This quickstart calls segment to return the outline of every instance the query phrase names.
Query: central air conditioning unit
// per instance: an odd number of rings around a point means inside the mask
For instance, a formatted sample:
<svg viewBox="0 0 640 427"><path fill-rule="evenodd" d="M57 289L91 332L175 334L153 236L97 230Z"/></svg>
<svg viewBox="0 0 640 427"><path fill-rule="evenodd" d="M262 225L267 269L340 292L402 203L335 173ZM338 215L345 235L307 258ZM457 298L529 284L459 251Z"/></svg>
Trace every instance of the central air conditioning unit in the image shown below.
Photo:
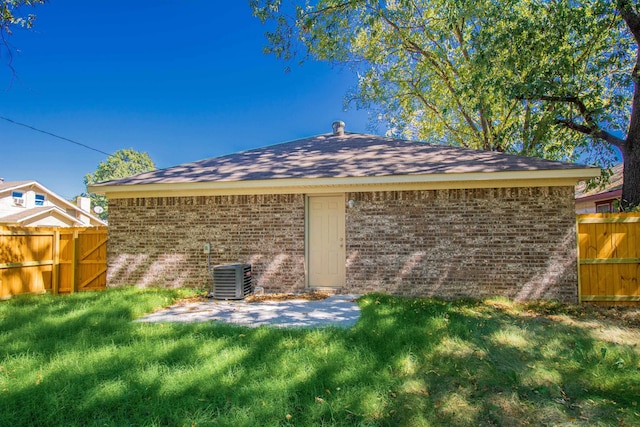
<svg viewBox="0 0 640 427"><path fill-rule="evenodd" d="M213 298L218 299L242 299L252 293L252 273L250 264L232 264L228 265L222 265L214 266L213 271Z"/></svg>

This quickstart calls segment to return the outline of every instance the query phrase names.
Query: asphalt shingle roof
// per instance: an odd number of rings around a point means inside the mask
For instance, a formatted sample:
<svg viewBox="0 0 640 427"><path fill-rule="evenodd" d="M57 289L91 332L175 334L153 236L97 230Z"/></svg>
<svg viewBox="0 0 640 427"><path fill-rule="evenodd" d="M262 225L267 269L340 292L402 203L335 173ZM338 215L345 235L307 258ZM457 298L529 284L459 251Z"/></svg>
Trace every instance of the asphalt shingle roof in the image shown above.
<svg viewBox="0 0 640 427"><path fill-rule="evenodd" d="M24 186L24 185L34 183L34 181L11 181L7 182L3 181L0 181L0 191L3 191L7 189L19 187Z"/></svg>
<svg viewBox="0 0 640 427"><path fill-rule="evenodd" d="M535 171L546 170L581 169L586 166L486 151L482 151L416 142L348 132L341 136L331 133L184 164L95 185L127 185L173 183L224 182L264 180L394 176L399 175L452 174L483 172Z"/></svg>
<svg viewBox="0 0 640 427"><path fill-rule="evenodd" d="M599 194L613 192L617 190L621 190L623 185L623 164L621 163L612 167L612 175L608 183L603 187L588 188L587 183L583 182L576 184L575 193L576 198L583 198L593 196Z"/></svg>

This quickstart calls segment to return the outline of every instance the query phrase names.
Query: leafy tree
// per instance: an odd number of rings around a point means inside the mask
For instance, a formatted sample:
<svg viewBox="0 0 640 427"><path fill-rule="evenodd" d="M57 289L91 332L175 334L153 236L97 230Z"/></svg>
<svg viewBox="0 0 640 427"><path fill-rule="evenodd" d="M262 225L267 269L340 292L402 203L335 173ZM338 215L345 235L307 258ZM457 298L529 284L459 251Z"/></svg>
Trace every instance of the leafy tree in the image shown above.
<svg viewBox="0 0 640 427"><path fill-rule="evenodd" d="M358 74L358 85L347 97L359 107L372 109L393 135L455 145L563 160L575 160L586 155L588 161L608 166L615 160L616 148L623 154L625 174L623 197L625 206L640 204L640 92L637 69L640 20L637 3L627 0L493 0L464 1L460 0L321 0L306 4L286 3L280 0L250 0L254 15L273 26L266 34L268 42L265 51L287 61L313 59L348 65Z"/></svg>
<svg viewBox="0 0 640 427"><path fill-rule="evenodd" d="M638 84L638 42L640 38L640 17L637 4L628 0L556 0L522 2L521 8L506 10L502 29L481 42L492 57L494 66L508 70L514 75L507 85L502 85L502 96L521 100L553 113L554 126L593 141L592 148L597 156L604 151L613 152L615 146L622 154L624 165L622 207L625 211L640 204L640 88Z"/></svg>
<svg viewBox="0 0 640 427"><path fill-rule="evenodd" d="M98 205L103 211L98 215L102 220L107 220L108 214L108 201L105 196L92 193L88 193L88 186L93 184L127 177L141 173L152 171L156 169L155 165L147 153L136 151L132 149L121 149L112 154L104 161L100 163L94 173L85 175L84 179L84 183L87 188L87 192L82 195L90 198L92 210Z"/></svg>
<svg viewBox="0 0 640 427"><path fill-rule="evenodd" d="M31 28L35 19L35 15L22 13L26 7L33 7L39 4L44 4L48 0L0 0L0 54L4 53L6 56L6 64L15 76L15 71L12 66L12 60L13 50L8 41L7 37L12 34L12 29L17 27L22 28Z"/></svg>

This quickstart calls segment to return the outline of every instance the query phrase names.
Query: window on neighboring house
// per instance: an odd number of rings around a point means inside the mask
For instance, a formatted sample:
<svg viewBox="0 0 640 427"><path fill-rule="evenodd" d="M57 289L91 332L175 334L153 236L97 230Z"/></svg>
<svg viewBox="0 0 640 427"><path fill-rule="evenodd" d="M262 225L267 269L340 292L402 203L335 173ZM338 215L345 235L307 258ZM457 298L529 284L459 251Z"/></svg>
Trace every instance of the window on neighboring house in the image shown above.
<svg viewBox="0 0 640 427"><path fill-rule="evenodd" d="M608 213L612 212L612 204L610 201L602 203L597 203L596 206L596 213Z"/></svg>
<svg viewBox="0 0 640 427"><path fill-rule="evenodd" d="M15 191L12 192L13 204L19 206L24 206L25 203L24 196L23 192Z"/></svg>
<svg viewBox="0 0 640 427"><path fill-rule="evenodd" d="M44 206L45 196L46 195L36 194L35 197L35 206Z"/></svg>

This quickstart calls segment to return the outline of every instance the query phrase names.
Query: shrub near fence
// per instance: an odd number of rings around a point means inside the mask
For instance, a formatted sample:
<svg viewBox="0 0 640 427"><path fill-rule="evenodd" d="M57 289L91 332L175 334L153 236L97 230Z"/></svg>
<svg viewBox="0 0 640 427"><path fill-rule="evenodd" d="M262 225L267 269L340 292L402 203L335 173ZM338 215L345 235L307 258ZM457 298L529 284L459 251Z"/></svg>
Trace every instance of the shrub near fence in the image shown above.
<svg viewBox="0 0 640 427"><path fill-rule="evenodd" d="M107 227L44 228L0 227L0 299L6 299L18 294L51 292L55 294L89 290L101 290L106 288L106 261Z"/></svg>
<svg viewBox="0 0 640 427"><path fill-rule="evenodd" d="M580 301L601 304L614 304L635 305L640 304L640 291L638 278L640 274L640 212L632 213L604 214L586 214L577 216L579 263Z"/></svg>

